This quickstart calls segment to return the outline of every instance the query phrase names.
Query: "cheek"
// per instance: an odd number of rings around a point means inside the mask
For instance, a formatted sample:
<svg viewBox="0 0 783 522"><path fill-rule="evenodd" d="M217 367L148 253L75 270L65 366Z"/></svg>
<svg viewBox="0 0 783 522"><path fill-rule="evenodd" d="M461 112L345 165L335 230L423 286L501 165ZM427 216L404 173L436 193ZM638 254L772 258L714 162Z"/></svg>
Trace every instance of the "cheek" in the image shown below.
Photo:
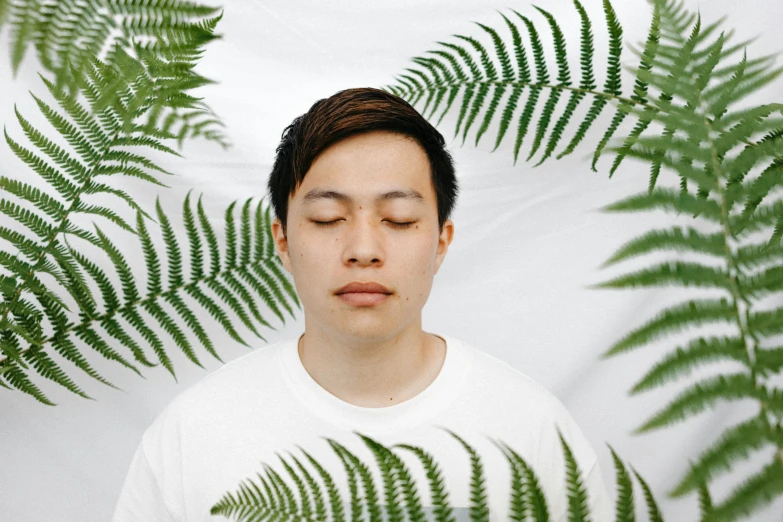
<svg viewBox="0 0 783 522"><path fill-rule="evenodd" d="M406 272L422 278L432 274L434 269L437 252L437 245L433 245L430 241L423 240L414 245L412 245L410 249L406 249L403 254L404 258L403 262L406 266Z"/></svg>

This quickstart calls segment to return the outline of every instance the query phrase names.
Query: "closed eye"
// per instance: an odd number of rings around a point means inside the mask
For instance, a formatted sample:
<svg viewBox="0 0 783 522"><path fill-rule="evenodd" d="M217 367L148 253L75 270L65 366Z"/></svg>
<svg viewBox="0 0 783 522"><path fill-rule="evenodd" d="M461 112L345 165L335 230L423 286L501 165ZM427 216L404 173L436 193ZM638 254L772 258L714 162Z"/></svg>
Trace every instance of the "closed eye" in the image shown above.
<svg viewBox="0 0 783 522"><path fill-rule="evenodd" d="M312 222L319 226L324 227L330 227L335 225L341 220L327 221L317 221L313 220ZM399 223L390 221L389 222L393 227L403 229L408 228L413 225L415 221L403 223Z"/></svg>

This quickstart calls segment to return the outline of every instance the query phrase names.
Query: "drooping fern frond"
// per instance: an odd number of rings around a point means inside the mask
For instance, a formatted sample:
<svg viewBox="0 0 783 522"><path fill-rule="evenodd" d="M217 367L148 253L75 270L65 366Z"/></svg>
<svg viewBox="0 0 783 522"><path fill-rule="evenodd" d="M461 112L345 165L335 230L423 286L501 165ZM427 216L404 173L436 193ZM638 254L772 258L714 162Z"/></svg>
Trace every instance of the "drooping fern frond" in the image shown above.
<svg viewBox="0 0 783 522"><path fill-rule="evenodd" d="M216 16L219 8L184 1L112 0L4 0L11 31L11 67L15 76L30 44L35 46L39 61L45 69L53 73L55 86L73 96L79 91L95 60L101 60L104 65L121 72L129 68L143 67L151 78L165 82L170 89L174 84L165 74L173 72L191 77L188 89L213 82L192 71L205 45L220 36L213 32L222 14ZM150 113L151 125L155 125L157 117L167 117L163 130L171 131L173 125L179 125L178 139L201 136L217 142L226 149L229 145L221 129L224 125L203 101L196 99L190 109L157 103L157 109ZM139 77L134 69L133 78ZM0 30L4 26L0 17Z"/></svg>
<svg viewBox="0 0 783 522"><path fill-rule="evenodd" d="M389 448L370 437L354 430L371 452L380 472L385 502L381 501L376 484L368 466L346 447L333 439L324 437L339 458L348 476L349 503L345 502L331 472L298 445L325 485L326 492L294 455L289 454L299 468L299 473L280 454L276 453L294 484L288 484L269 464L263 464L266 475L257 474L259 483L247 478L241 482L236 493L226 492L210 509L210 514L223 516L239 522L282 518L295 520L344 521L349 507L351 521L367 520L365 513L369 513L369 520L434 520L424 514L419 487L401 457L394 452L394 448L406 449L416 455L425 470L434 519L440 522L454 521L454 507L450 502L439 465L425 449L407 444L397 444ZM512 479L508 513L511 520L542 522L550 522L549 508L535 470L515 451L503 442L489 439L504 453L510 466ZM488 522L491 518L481 457L472 446L452 430L441 428L457 440L470 456L471 466L470 505L461 507L473 522ZM567 513L570 522L591 520L580 468L567 441L557 428L566 465ZM618 473L618 522L633 522L632 484L624 465L612 449ZM651 510L651 522L662 522L656 503L642 478L636 473L644 487Z"/></svg>
<svg viewBox="0 0 783 522"><path fill-rule="evenodd" d="M708 520L733 520L755 513L783 494L783 390L773 383L783 370L783 347L770 345L783 331L783 308L761 308L759 300L783 294L783 198L783 104L773 103L737 108L740 102L776 79L783 69L770 66L771 58L749 61L746 51L738 62L728 60L742 48L727 45L730 33L718 32L723 19L704 27L699 15L686 12L679 3L661 2L660 44L651 68L632 71L657 95L644 108L627 105L620 109L639 118L637 129L656 122L662 133L644 136L640 129L610 148L618 154L647 161L651 166L651 184L647 191L603 208L613 213L659 210L701 218L705 227L676 227L650 232L623 245L604 266L649 253L679 250L706 262L671 260L592 286L599 289L679 285L704 287L723 296L688 300L668 308L624 336L605 352L604 357L625 353L671 334L706 325L729 325L737 332L726 336L695 336L687 345L665 355L631 390L635 394L668 384L709 363L730 361L737 370L705 377L689 385L637 429L637 433L673 425L730 400L756 401L759 409L747 420L727 429L702 452L670 494L677 497L698 490ZM715 502L709 497L709 484L757 451L775 448L771 462L750 476L723 499ZM664 168L680 177L679 189L653 187ZM688 191L689 184L697 187L695 196Z"/></svg>
<svg viewBox="0 0 783 522"><path fill-rule="evenodd" d="M136 232L140 238L147 270L147 289L138 288L133 272L120 251L104 231L96 225L98 245L108 254L121 282L121 288L117 288L103 269L68 244L64 251L86 274L75 267L72 272L84 280L89 277L100 290L103 303L91 296L86 285L69 284L81 304L80 318L69 319L63 311L52 306L49 298L38 296L54 332L48 337L41 332L35 343L23 349L10 328L2 328L4 357L0 359L0 384L29 393L45 404L54 405L24 373L39 357L58 370L58 375L35 367L39 374L86 398L90 398L62 373L48 354L49 346L90 376L109 386L115 386L99 375L73 345L72 337L78 337L104 357L117 361L141 375L137 367L109 345L95 328L102 327L117 341L115 345L128 349L135 360L148 367L155 367L133 335L133 329L152 347L158 361L176 378L175 370L160 332L166 332L176 345L192 362L203 367L184 329L175 320L181 319L197 340L214 358L222 360L194 311L194 304L198 303L239 343L249 346L239 334L225 308L229 310L259 338L263 340L254 323L272 327L263 317L255 302L256 295L285 323L279 304L293 317L289 299L301 308L293 288L280 268L268 230L270 206L263 212L260 202L252 212L251 199L242 204L239 223L234 215L235 201L225 211L225 248L223 252L199 198L195 216L187 195L183 207L183 215L191 261L187 278L182 262L181 249L169 219L158 202L156 209L166 250L165 255L157 251L147 230L141 211L137 213ZM163 281L159 260L166 258L168 266L167 282ZM34 311L32 303L20 301L11 310L22 312L21 302ZM142 311L149 315L156 325L144 317ZM19 318L31 316L20 313ZM5 298L3 305L12 301Z"/></svg>

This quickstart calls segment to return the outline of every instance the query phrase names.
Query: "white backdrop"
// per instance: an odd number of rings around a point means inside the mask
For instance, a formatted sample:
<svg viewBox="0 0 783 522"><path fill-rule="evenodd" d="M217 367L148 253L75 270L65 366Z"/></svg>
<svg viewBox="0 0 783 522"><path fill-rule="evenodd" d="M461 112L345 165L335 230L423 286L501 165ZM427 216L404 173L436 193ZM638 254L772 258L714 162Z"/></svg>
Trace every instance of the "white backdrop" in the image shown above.
<svg viewBox="0 0 783 522"><path fill-rule="evenodd" d="M598 174L590 172L588 156L597 140L594 135L572 156L534 168L523 160L533 140L530 131L514 167L511 131L494 153L495 125L475 148L476 122L463 146L453 135L458 112L454 107L439 126L455 158L461 190L454 216L455 236L423 313L423 329L460 338L531 376L563 401L597 451L609 494L615 499L615 472L607 442L650 483L667 521L696 521L696 495L674 500L665 496L686 471L687 461L713 441L723 428L749 416L757 405L741 402L723 406L672 427L637 436L630 434L685 386L684 381L632 398L626 392L662 354L692 336L673 336L623 356L600 362L599 357L610 345L668 305L696 295L696 290L590 290L585 287L654 263L652 256L601 270L600 265L622 244L641 233L677 222L693 224L690 216L675 218L665 213L607 214L596 209L647 188L647 166L630 160L609 180L610 157L603 157ZM197 71L220 82L197 91L225 122L234 147L228 151L203 140L185 142L184 159L157 154L157 162L178 175L164 178L169 190L127 178L111 179L112 185L129 191L146 211L153 213L156 195L173 221L181 241L185 240L180 208L188 190L204 194L204 203L221 238L224 210L232 200L263 195L282 129L319 99L349 87L385 85L439 41L457 42L450 34L473 35L487 43L486 35L473 20L504 31L505 23L496 11L515 9L535 20L553 65L550 34L544 18L529 3L482 0L400 0L393 2L228 0L218 30L224 38L209 45ZM96 401L84 400L34 373L32 379L59 405L50 408L21 393L0 390L0 518L3 522L108 521L141 433L174 397L222 365L199 346L197 351L206 369L198 368L172 344L169 348L178 376L178 383L161 367L144 371L145 380L89 350L87 357L99 372L125 391L116 391L93 380L66 362L63 367ZM736 29L736 41L760 35L749 48L749 58L783 49L783 3L776 0L688 0L689 9L700 8L706 23L728 14L726 27ZM15 80L10 75L8 28L0 38L0 117L10 137L27 144L13 107L47 135L53 134L28 92L52 100L36 73L40 67L31 51ZM646 37L651 13L643 0L614 0L626 43L637 44ZM577 78L578 16L570 0L542 0L538 5L550 11L565 30L572 66L572 78ZM742 479L768 461L770 452L761 452L714 485L713 497L718 500ZM3 144L0 148L0 173L41 186L40 179ZM222 358L228 362L246 352L197 307ZM301 314L282 325L270 312L264 317L278 329L260 331L270 343L302 333L304 322ZM600 0L582 0L593 22L598 57L606 56L606 33ZM144 278L142 254L116 234L138 276ZM783 502L778 502L752 520L780 522ZM754 101L780 101L780 82L764 90ZM642 491L636 484L637 514L644 515ZM606 61L599 57L596 76L602 86ZM264 345L244 328L239 332L257 348ZM606 111L593 129L605 129L610 112ZM660 183L674 187L678 180L668 172ZM636 60L627 49L622 56L626 65ZM713 364L705 373L727 369Z"/></svg>

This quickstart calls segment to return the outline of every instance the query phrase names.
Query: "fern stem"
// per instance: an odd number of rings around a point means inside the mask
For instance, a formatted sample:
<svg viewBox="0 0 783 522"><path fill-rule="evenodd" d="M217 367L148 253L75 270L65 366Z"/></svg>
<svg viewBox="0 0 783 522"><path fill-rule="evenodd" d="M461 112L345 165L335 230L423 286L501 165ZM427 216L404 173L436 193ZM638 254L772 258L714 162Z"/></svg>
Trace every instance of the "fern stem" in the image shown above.
<svg viewBox="0 0 783 522"><path fill-rule="evenodd" d="M718 155L713 136L713 130L710 120L706 117L707 111L705 111L704 124L706 128L706 140L710 150L713 173L716 177L716 190L720 201L726 258L730 269L734 272L729 279L729 286L736 314L737 322L748 356L750 375L750 379L755 390L760 390L761 386L757 379L756 351L758 350L759 339L748 330L747 325L749 321L751 304L738 285L736 274L741 272L729 244L729 240L735 237L730 227L730 219L727 199L720 180L724 179L725 174L722 169L722 163ZM760 400L759 416L769 425L768 409L765 401ZM783 442L777 439L777 449L774 457L783 465ZM739 301L745 303L744 315L739 308ZM698 102L701 106L701 91L699 91Z"/></svg>
<svg viewBox="0 0 783 522"><path fill-rule="evenodd" d="M749 317L750 302L742 292L737 283L736 275L740 270L729 244L729 240L735 236L730 228L730 218L723 186L718 182L715 187L720 201L721 212L727 263L734 272L729 279L729 285L736 313L738 327L744 340L749 337L758 342L747 329L747 321ZM707 142L710 148L713 172L719 180L723 178L722 165L717 155L717 151L711 134L713 129L706 117L704 121L707 131ZM756 359L756 346L745 342L750 364L751 378L755 388L758 389L755 363ZM738 301L742 301L747 306L743 314L739 307ZM743 322L743 315L746 321Z"/></svg>

